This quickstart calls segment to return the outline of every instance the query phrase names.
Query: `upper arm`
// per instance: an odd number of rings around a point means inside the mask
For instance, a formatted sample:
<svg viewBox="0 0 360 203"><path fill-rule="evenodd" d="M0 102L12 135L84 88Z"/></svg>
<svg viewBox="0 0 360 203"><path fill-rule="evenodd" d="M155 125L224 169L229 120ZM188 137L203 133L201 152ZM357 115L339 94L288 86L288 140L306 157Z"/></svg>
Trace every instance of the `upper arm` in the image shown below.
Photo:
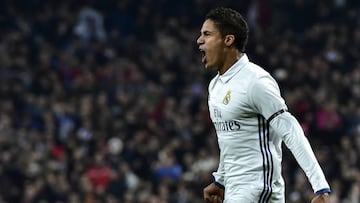
<svg viewBox="0 0 360 203"><path fill-rule="evenodd" d="M267 75L259 78L252 83L249 87L249 97L250 103L258 113L264 116L268 120L273 115L282 110L288 110L284 100L281 96L279 87L275 80L271 76Z"/></svg>

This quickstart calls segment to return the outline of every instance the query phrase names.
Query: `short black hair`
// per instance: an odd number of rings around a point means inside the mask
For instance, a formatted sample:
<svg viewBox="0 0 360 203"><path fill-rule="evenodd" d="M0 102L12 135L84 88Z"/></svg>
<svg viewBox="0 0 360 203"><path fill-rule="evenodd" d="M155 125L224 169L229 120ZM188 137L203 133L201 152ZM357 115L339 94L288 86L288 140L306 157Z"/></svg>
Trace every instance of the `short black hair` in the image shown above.
<svg viewBox="0 0 360 203"><path fill-rule="evenodd" d="M248 40L248 36L249 30L247 23L243 17L240 13L230 8L221 7L217 7L209 11L205 18L206 21L208 19L214 21L215 25L218 29L220 33L223 37L230 34L235 36L235 45L238 50L242 52L245 52L245 48Z"/></svg>

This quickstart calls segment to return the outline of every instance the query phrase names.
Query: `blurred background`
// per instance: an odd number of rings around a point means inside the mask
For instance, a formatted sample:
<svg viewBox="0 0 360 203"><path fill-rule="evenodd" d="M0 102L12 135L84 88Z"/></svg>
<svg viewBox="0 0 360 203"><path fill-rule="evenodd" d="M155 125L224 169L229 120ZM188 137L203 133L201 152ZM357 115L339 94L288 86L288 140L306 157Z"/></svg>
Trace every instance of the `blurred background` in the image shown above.
<svg viewBox="0 0 360 203"><path fill-rule="evenodd" d="M218 152L217 140L207 110L207 85L215 73L204 69L196 43L204 17L208 10L216 6L229 6L241 12L249 23L250 33L247 54L251 60L261 65L277 79L290 111L298 118L333 189L331 203L360 203L360 0L222 0L183 0L179 1L161 0L61 0L0 0L0 203L202 203L202 190L211 180L211 172L217 168ZM313 194L309 183L289 151L284 147L283 174L286 181L287 203L309 202Z"/></svg>

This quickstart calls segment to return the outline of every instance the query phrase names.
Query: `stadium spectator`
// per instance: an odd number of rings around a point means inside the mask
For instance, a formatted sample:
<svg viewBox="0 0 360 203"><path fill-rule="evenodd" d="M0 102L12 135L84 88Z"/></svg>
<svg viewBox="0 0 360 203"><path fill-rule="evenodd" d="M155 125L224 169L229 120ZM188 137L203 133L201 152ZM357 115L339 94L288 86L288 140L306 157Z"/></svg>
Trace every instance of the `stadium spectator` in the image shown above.
<svg viewBox="0 0 360 203"><path fill-rule="evenodd" d="M179 1L174 7L172 1L127 0L121 1L75 1L65 0L58 2L40 0L34 1L0 1L0 183L0 202L12 203L69 202L146 202L195 203L202 202L202 188L209 183L212 160L217 160L217 145L205 104L207 83L213 74L203 70L193 36L197 36L203 15L211 8L220 5L232 7L244 13L253 12L255 29L247 50L248 56L277 77L290 111L301 121L311 142L333 190L332 203L347 202L355 203L359 201L360 169L360 60L359 1L312 1L258 0L255 6L252 1L195 1L191 0ZM284 149L283 173L287 183L287 202L307 202L311 192L310 186L303 183L296 163ZM166 182L166 189L154 180L153 166L159 160L158 153L170 149L173 164L182 168L176 183ZM96 154L102 157L103 162L111 168L106 190L94 191L86 177L86 170ZM88 8L95 16L93 35L98 40L93 40L82 29L79 36L75 32L83 8ZM122 150L116 155L109 152L108 141L116 136L123 144ZM330 126L322 122L330 119L334 123ZM330 132L333 140L327 140L326 132ZM122 188L123 192L114 191L114 187Z"/></svg>

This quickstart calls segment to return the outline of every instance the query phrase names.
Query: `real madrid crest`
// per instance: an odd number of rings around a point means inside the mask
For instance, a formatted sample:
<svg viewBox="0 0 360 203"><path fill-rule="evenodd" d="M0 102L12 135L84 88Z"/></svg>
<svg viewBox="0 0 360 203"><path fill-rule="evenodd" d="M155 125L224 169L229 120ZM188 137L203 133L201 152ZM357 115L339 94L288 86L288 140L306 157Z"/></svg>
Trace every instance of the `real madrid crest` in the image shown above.
<svg viewBox="0 0 360 203"><path fill-rule="evenodd" d="M229 103L231 96L231 92L232 91L228 90L223 100L223 104L227 105Z"/></svg>

